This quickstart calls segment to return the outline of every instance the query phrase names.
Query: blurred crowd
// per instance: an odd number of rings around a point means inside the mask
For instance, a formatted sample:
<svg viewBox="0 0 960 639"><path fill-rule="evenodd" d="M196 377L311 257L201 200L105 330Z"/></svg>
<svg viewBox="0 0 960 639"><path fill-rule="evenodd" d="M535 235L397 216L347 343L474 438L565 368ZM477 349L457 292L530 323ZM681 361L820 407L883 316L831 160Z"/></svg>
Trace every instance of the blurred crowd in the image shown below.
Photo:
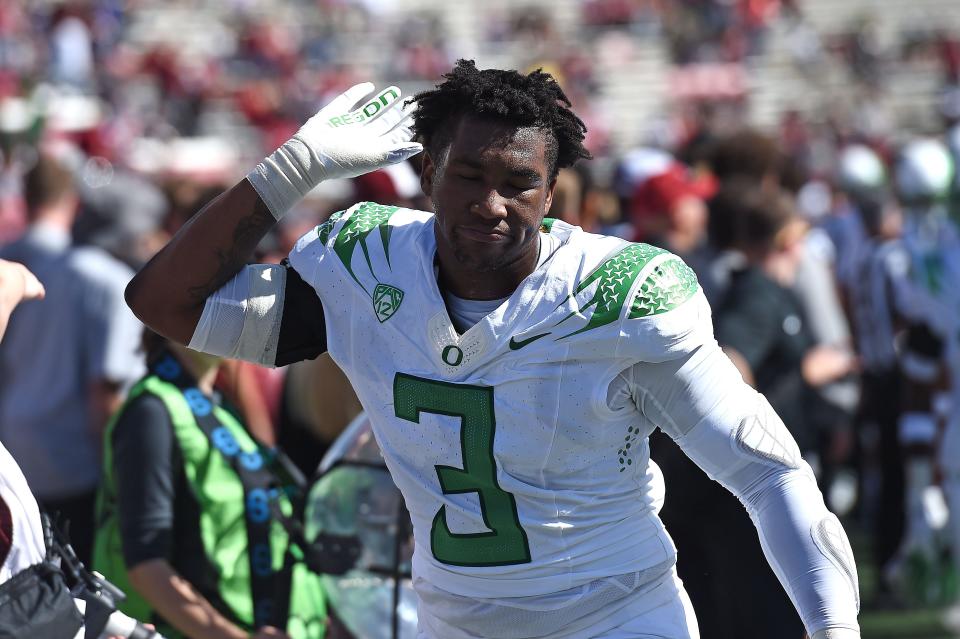
<svg viewBox="0 0 960 639"><path fill-rule="evenodd" d="M819 34L806 19L802 0L572 0L581 32L574 43L556 26L550 4L491 12L481 29L485 47L517 50L516 68L543 67L557 76L591 130L586 141L597 160L561 172L551 215L600 233L667 247L692 265L713 307L716 335L746 379L767 395L811 461L831 505L857 522L877 568L873 604L950 603L957 595L949 553L960 563L960 468L951 461L949 407L960 400L957 358L960 308L960 175L960 35L933 25L902 32L899 47L882 46L868 14L839 33ZM27 2L0 0L0 258L26 263L46 287L46 299L25 302L13 315L0 352L0 440L16 459L40 502L70 519L74 546L84 561L92 556L96 494L103 475L103 433L128 393L147 371L143 330L123 302L123 289L135 271L205 204L289 135L324 102L355 82L372 79L416 89L434 81L461 55L438 12L418 11L403 18L400 0L315 0L286 3L245 0L211 3L110 0ZM266 447L281 447L307 477L360 406L336 366L325 357L277 371L224 361L214 384L253 438ZM730 627L714 584L698 582L690 566L708 563L721 572L723 558L700 556L691 513L743 526L730 497L697 473L664 437L654 441L654 459L663 467L670 496L662 516L680 546L681 572L705 627ZM622 140L601 91L612 42L625 39L662 46L672 76L687 82L642 139ZM785 108L776 127L751 127L748 74L763 56L777 24L784 25L794 66L813 83L824 66L846 69L854 102L829 105L817 114ZM286 217L260 248L260 261L280 261L301 235L351 203L367 200L426 209L414 161L345 182L323 184ZM901 126L885 102L887 75L919 60L938 69L937 105L912 130ZM704 77L684 75L697 66L709 68Z"/></svg>

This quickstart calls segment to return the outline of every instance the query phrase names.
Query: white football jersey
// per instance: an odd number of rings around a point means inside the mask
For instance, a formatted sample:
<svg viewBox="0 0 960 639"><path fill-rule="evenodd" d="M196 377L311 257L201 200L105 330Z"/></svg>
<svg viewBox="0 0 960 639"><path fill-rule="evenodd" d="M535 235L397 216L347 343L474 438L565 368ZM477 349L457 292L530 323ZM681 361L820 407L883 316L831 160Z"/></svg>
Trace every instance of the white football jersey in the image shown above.
<svg viewBox="0 0 960 639"><path fill-rule="evenodd" d="M681 357L713 338L709 308L692 272L678 257L655 247L587 233L558 221L543 230L560 239L560 247L532 273L502 305L461 335L453 327L437 284L433 214L362 202L302 237L289 257L291 265L316 291L323 303L330 354L347 374L368 414L387 464L411 514L416 542L414 572L437 587L467 597L524 597L562 591L601 578L669 566L675 561L675 549L657 515L647 439L655 425L636 410L610 409L607 390L620 372L639 362L659 362Z"/></svg>

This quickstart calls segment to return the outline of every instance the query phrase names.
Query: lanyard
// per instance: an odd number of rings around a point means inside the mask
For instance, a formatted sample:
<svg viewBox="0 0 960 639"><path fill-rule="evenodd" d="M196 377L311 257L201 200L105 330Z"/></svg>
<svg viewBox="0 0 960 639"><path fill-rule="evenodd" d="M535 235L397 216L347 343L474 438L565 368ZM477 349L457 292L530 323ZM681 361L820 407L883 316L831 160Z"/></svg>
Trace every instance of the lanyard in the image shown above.
<svg viewBox="0 0 960 639"><path fill-rule="evenodd" d="M196 382L176 359L168 352L160 356L150 367L151 373L177 387L182 393L199 427L209 441L229 462L236 473L243 487L245 520L248 543L247 553L250 566L251 595L253 604L254 629L269 625L285 629L289 603L289 592L292 566L288 560L280 571L273 570L271 543L271 501L279 496L275 475L267 468L267 461L260 450L244 452L233 434L215 415L213 400L196 387Z"/></svg>

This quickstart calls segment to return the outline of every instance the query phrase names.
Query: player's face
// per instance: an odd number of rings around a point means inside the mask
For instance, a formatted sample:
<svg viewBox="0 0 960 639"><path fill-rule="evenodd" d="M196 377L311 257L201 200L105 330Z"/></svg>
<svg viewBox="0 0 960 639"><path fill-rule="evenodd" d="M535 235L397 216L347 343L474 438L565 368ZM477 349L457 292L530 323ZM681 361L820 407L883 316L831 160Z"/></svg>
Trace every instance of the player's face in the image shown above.
<svg viewBox="0 0 960 639"><path fill-rule="evenodd" d="M426 153L422 173L423 191L431 198L436 216L436 232L441 265L450 257L465 271L492 273L516 270L517 266L529 263L532 272L538 249L537 234L552 200L555 180L551 179L547 157L548 132L534 128L517 128L492 121L464 116L455 128L448 151L437 159Z"/></svg>

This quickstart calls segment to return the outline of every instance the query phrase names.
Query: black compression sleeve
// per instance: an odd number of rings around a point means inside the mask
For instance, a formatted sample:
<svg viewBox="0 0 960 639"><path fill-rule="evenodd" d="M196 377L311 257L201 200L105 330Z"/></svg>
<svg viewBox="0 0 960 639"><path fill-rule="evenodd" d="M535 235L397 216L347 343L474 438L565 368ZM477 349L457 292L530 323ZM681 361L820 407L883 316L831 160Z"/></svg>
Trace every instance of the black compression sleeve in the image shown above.
<svg viewBox="0 0 960 639"><path fill-rule="evenodd" d="M323 307L314 289L304 281L288 261L284 260L282 264L286 269L286 281L275 365L279 367L303 360L314 359L327 350L326 330Z"/></svg>

